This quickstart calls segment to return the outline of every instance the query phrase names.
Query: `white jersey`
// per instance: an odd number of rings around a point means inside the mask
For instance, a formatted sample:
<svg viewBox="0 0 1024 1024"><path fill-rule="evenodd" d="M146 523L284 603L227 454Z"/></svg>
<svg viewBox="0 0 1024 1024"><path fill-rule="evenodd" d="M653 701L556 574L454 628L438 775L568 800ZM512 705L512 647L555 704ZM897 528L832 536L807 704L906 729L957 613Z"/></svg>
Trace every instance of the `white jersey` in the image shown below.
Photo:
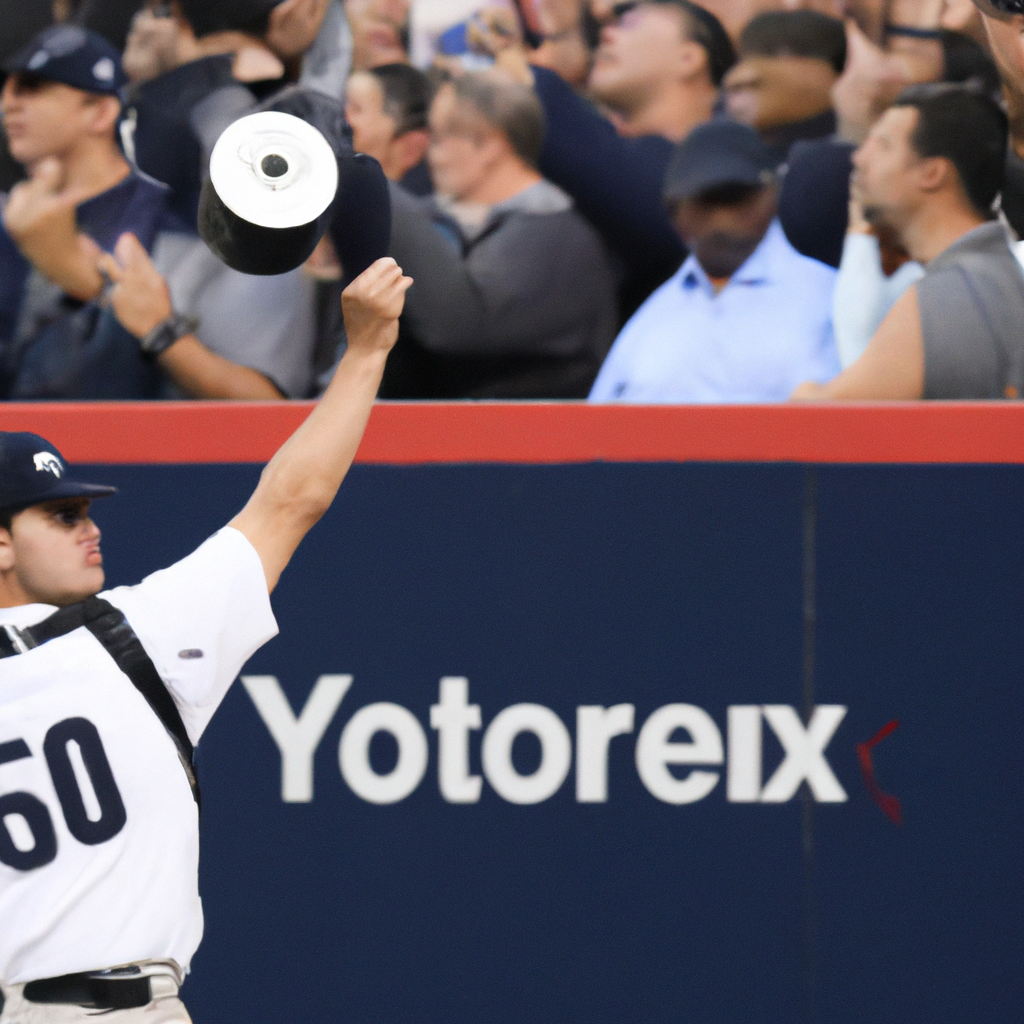
<svg viewBox="0 0 1024 1024"><path fill-rule="evenodd" d="M173 960L186 969L201 939L203 922L198 889L198 814L176 747L157 716L98 640L83 627L22 654L0 659L0 983L8 985L149 959ZM197 741L247 658L277 632L260 558L243 534L226 527L186 558L133 587L118 588L100 595L122 610L174 698L193 744ZM32 626L56 611L52 606L35 604L0 610L0 625Z"/></svg>

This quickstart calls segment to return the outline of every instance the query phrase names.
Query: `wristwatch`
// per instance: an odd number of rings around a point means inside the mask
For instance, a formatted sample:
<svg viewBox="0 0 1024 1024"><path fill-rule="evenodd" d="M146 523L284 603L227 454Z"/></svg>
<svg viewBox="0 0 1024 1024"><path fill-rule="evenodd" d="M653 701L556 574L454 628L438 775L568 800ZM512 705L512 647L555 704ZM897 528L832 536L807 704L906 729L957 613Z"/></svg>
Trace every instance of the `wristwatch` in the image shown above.
<svg viewBox="0 0 1024 1024"><path fill-rule="evenodd" d="M193 319L178 313L172 313L169 317L153 328L143 337L138 342L143 353L153 358L158 356L185 335L190 333L196 328L196 323Z"/></svg>

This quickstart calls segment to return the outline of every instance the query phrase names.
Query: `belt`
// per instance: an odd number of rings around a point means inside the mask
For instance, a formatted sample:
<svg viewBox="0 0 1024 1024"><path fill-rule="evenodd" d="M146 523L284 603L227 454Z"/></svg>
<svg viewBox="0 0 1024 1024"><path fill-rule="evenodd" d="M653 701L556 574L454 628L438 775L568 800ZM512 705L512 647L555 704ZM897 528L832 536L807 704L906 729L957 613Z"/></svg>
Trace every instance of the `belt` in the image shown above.
<svg viewBox="0 0 1024 1024"><path fill-rule="evenodd" d="M105 972L85 972L32 981L24 984L22 994L28 1002L47 1004L74 1004L95 1009L112 1010L135 1008L147 1005L152 999L151 983L149 976L141 976L139 967L128 967Z"/></svg>

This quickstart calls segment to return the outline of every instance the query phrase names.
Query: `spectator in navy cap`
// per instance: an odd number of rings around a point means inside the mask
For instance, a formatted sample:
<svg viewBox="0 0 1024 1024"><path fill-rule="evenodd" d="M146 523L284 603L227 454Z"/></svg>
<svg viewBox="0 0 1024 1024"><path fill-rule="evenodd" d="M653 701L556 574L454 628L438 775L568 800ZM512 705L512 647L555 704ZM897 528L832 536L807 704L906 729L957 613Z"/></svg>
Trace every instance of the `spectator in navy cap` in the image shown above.
<svg viewBox="0 0 1024 1024"><path fill-rule="evenodd" d="M589 400L664 403L781 401L791 382L805 376L818 381L828 380L839 364L829 315L835 270L795 252L776 219L777 189L774 158L753 128L727 121L714 121L696 127L675 150L666 175L663 198L676 231L691 253L678 272L649 297L619 334L593 386Z"/></svg>
<svg viewBox="0 0 1024 1024"><path fill-rule="evenodd" d="M100 36L78 26L62 25L45 30L5 63L6 78L0 100L11 155L26 168L30 178L13 189L4 206L0 250L0 396L12 398L146 397L159 385L159 373L141 357L136 344L96 302L104 283L96 265L100 249L111 249L120 234L129 230L151 245L164 210L165 188L133 171L119 149L115 134L120 108L119 91L126 81L117 51Z"/></svg>
<svg viewBox="0 0 1024 1024"><path fill-rule="evenodd" d="M0 240L0 396L11 399L151 398L172 394L214 398L275 398L283 393L263 369L218 357L190 333L190 320L164 309L149 328L134 336L102 299L106 282L98 267L103 253L117 253L124 263L148 265L147 251L167 234L167 187L130 168L114 138L120 103L116 93L125 80L118 55L102 38L77 26L61 26L45 31L11 60L0 102L12 154L28 169L31 179L13 189L3 213L5 231ZM135 289L140 302L145 291L141 284ZM251 348L258 355L258 338Z"/></svg>

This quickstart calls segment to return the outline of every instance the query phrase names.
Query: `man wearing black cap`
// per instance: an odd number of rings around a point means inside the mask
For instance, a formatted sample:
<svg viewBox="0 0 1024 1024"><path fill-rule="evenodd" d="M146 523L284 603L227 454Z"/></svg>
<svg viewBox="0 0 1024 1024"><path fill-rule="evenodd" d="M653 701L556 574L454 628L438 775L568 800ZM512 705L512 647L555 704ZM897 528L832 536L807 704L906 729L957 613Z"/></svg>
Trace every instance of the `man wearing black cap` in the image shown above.
<svg viewBox="0 0 1024 1024"><path fill-rule="evenodd" d="M6 78L0 101L10 152L29 171L30 179L14 188L4 208L0 236L0 396L8 398L78 397L148 397L160 384L160 373L142 357L137 344L93 300L104 285L95 262L100 248L111 249L120 233L131 230L146 246L151 245L165 209L165 187L132 171L116 144L115 131L120 108L119 92L125 83L118 52L100 36L77 26L64 25L45 30L5 63Z"/></svg>
<svg viewBox="0 0 1024 1024"><path fill-rule="evenodd" d="M795 380L828 380L839 366L830 313L835 270L795 252L776 220L777 192L772 155L752 128L731 122L715 121L696 127L675 151L665 179L664 198L676 230L692 254L680 269L645 302L619 334L593 386L589 400L659 403L780 401L787 398Z"/></svg>
<svg viewBox="0 0 1024 1024"><path fill-rule="evenodd" d="M188 1024L177 990L202 936L203 920L198 891L198 786L192 764L192 750L246 659L278 631L268 597L299 543L331 503L358 447L396 331L405 292L411 282L390 258L376 262L344 292L348 348L321 403L265 468L255 492L237 517L185 559L135 585L99 593L104 582L99 530L90 518L90 502L114 489L75 481L56 447L34 434L0 432L0 1024L71 1024L105 1014L118 1024Z"/></svg>

